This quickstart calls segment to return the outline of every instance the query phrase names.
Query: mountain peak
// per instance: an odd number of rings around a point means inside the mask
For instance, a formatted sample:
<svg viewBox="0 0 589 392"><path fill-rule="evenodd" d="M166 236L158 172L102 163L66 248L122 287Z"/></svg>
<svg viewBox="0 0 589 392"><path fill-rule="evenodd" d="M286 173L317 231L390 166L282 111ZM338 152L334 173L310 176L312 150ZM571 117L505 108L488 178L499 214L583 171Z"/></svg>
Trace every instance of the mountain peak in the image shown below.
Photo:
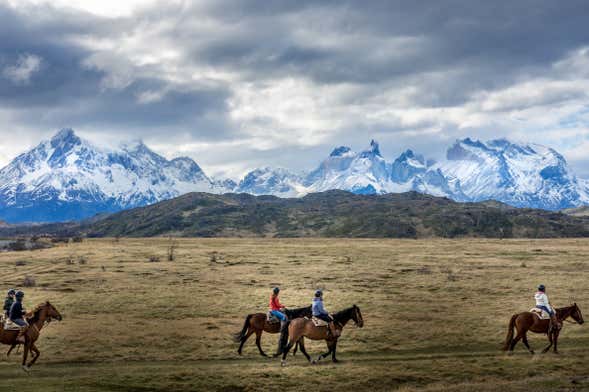
<svg viewBox="0 0 589 392"><path fill-rule="evenodd" d="M351 151L350 147L345 146L341 146L336 148L330 154L331 157L342 156L350 152Z"/></svg>
<svg viewBox="0 0 589 392"><path fill-rule="evenodd" d="M370 147L366 150L361 152L359 156L363 158L374 157L382 157L380 151L378 142L373 139L372 139L370 143Z"/></svg>
<svg viewBox="0 0 589 392"><path fill-rule="evenodd" d="M75 133L73 129L69 128L64 128L55 134L51 139L51 145L55 148L60 146L73 145L79 144L81 141L79 137Z"/></svg>
<svg viewBox="0 0 589 392"><path fill-rule="evenodd" d="M370 143L370 148L371 152L372 152L376 155L381 155L380 153L379 146L378 142L373 139L372 139Z"/></svg>

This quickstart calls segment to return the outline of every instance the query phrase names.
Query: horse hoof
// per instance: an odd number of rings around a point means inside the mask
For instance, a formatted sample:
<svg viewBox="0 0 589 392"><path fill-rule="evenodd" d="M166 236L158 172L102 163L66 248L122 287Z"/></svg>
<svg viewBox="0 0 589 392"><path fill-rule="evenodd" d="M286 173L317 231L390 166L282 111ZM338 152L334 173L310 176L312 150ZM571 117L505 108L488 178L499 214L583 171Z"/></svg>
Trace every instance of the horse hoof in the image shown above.
<svg viewBox="0 0 589 392"><path fill-rule="evenodd" d="M281 366L284 367L286 367L286 361L284 360L281 361Z"/></svg>
<svg viewBox="0 0 589 392"><path fill-rule="evenodd" d="M311 363L312 365L316 365L317 363L317 361L316 360L312 360Z"/></svg>
<svg viewBox="0 0 589 392"><path fill-rule="evenodd" d="M30 367L29 367L25 365L23 365L22 368L24 371L28 373L30 371Z"/></svg>

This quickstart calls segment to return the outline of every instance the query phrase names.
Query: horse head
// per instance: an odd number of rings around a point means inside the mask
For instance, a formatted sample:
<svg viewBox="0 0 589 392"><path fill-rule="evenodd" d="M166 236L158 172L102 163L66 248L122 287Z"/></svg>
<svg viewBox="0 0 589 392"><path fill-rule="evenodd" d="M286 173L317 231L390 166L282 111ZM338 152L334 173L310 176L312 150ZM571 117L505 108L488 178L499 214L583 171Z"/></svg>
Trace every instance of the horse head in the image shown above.
<svg viewBox="0 0 589 392"><path fill-rule="evenodd" d="M576 303L573 304L573 309L571 313L571 317L579 324L582 325L584 322L580 309Z"/></svg>
<svg viewBox="0 0 589 392"><path fill-rule="evenodd" d="M360 328L362 328L364 324L363 322L363 318L359 307L358 306L354 304L353 307L353 311L352 318L357 326Z"/></svg>
<svg viewBox="0 0 589 392"><path fill-rule="evenodd" d="M59 311L48 301L43 305L46 309L47 315L48 320L51 321L52 319L56 319L60 322L63 318Z"/></svg>

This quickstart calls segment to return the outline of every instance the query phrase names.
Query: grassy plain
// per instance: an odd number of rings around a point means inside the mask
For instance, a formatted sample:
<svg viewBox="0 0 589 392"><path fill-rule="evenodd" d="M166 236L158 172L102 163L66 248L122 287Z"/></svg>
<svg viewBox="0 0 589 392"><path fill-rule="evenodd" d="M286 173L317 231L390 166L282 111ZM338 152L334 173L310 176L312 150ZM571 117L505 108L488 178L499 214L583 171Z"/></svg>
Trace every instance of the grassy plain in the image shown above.
<svg viewBox="0 0 589 392"><path fill-rule="evenodd" d="M41 357L29 376L19 368L20 356L0 359L0 388L27 391L180 391L203 390L237 391L334 390L422 390L467 391L589 390L589 328L566 323L560 341L561 354L529 355L520 344L514 356L505 356L500 349L511 314L530 309L535 286L543 281L555 306L566 306L572 297L589 315L589 239L540 240L494 240L472 239L453 240L287 239L178 239L174 262L166 261L168 239L94 239L37 251L0 253L0 288L19 286L27 275L34 278L37 286L25 290L27 307L48 299L64 314L64 321L52 323L44 330L40 342ZM283 288L281 301L290 306L307 306L316 287L324 288L327 309L336 310L355 304L360 305L365 321L365 328L346 327L338 348L339 364L309 365L302 355L289 356L288 366L281 369L279 361L259 357L252 338L239 358L231 335L241 329L246 313L266 310L269 291L276 284ZM264 334L261 342L268 353L273 351L277 336ZM532 335L529 342L538 352L547 342L543 335ZM324 343L307 342L307 349L314 357L324 350Z"/></svg>

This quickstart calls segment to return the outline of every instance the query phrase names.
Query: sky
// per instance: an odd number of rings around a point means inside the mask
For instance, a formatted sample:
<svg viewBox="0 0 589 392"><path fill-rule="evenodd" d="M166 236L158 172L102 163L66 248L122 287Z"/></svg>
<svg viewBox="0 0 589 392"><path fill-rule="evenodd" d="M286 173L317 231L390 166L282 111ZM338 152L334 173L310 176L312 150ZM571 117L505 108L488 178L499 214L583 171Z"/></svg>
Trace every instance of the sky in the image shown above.
<svg viewBox="0 0 589 392"><path fill-rule="evenodd" d="M238 178L250 169L266 166L311 170L337 146L347 145L358 151L367 148L371 139L379 140L384 158L392 162L407 147L438 161L456 139L468 137L484 140L501 137L551 146L563 154L579 177L589 178L589 8L587 1L423 1L238 1L215 0L189 1L0 0L0 166L63 128L74 128L76 133L101 145L140 139L165 157L190 156L211 176Z"/></svg>

